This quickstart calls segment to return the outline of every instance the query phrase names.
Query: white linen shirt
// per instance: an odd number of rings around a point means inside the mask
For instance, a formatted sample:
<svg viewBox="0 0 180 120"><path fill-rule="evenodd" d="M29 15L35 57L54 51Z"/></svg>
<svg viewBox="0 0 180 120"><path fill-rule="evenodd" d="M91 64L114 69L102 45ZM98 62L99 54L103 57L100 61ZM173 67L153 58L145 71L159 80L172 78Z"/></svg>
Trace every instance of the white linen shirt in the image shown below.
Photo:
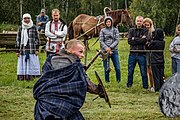
<svg viewBox="0 0 180 120"><path fill-rule="evenodd" d="M46 24L45 33L45 37L46 35L48 42L47 40L46 46L46 50L50 52L56 52L56 47L57 43L55 42L60 42L65 40L67 33L67 25L64 25L64 28L63 25L63 24L59 19L58 24L58 31L55 31L55 25L53 20L51 24L51 32L50 29L50 23L51 21L50 21ZM64 48L64 44L63 42L61 49ZM51 39L50 45L49 47L49 39ZM56 34L51 33L53 32ZM63 29L62 31L62 26L63 28ZM57 37L60 36L60 38ZM51 49L53 49L53 50L49 50ZM49 48L50 46L50 49Z"/></svg>

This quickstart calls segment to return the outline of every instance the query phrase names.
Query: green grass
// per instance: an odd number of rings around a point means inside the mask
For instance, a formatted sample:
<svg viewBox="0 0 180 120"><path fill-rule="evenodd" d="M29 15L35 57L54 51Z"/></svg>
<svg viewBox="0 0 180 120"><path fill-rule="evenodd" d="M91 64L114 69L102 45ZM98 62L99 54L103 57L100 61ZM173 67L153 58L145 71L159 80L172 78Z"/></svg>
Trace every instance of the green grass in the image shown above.
<svg viewBox="0 0 180 120"><path fill-rule="evenodd" d="M94 63L87 71L87 73L93 82L97 83L97 81L94 73L95 69L98 72L102 79L109 95L112 106L110 109L108 105L103 99L99 98L94 101L91 101L97 96L87 93L86 101L80 111L81 111L86 120L147 120L164 120L169 119L163 115L159 110L158 101L158 93L154 93L147 91L142 88L142 83L141 76L139 70L138 65L136 66L134 76L134 83L132 87L128 89L125 86L127 79L127 62L129 51L129 45L127 44L127 40L121 40L119 44L119 51L121 67L121 71L122 75L121 76L122 80L119 84L115 80L115 72L112 66L112 70L110 74L110 79L111 81L109 85L104 82L104 75L103 70L102 61L99 57ZM2 52L4 53L0 53L0 120L33 120L33 114L35 101L33 98L32 91L34 84L37 80L31 81L20 81L16 80L16 75L17 59L16 54L12 52L8 53ZM166 43L165 54L165 76L168 77L171 75L171 61L169 49L169 45L172 39L170 36L165 39ZM99 49L99 44L94 45L88 53L88 63L96 53L96 49ZM46 58L45 53L40 53L39 58L40 58L41 68ZM95 39L89 41L91 46L95 40ZM178 116L175 120L180 118Z"/></svg>

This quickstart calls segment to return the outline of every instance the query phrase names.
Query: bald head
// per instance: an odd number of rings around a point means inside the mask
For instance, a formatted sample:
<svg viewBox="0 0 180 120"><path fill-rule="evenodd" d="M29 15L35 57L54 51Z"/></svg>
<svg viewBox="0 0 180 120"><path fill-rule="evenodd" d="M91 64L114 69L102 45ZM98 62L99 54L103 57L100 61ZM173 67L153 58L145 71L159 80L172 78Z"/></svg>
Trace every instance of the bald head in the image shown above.
<svg viewBox="0 0 180 120"><path fill-rule="evenodd" d="M65 49L69 52L75 55L79 58L80 58L80 59L84 57L84 45L81 41L74 39L69 41L68 41L65 46Z"/></svg>
<svg viewBox="0 0 180 120"><path fill-rule="evenodd" d="M137 26L137 28L141 28L143 24L143 17L141 16L137 16L135 22Z"/></svg>

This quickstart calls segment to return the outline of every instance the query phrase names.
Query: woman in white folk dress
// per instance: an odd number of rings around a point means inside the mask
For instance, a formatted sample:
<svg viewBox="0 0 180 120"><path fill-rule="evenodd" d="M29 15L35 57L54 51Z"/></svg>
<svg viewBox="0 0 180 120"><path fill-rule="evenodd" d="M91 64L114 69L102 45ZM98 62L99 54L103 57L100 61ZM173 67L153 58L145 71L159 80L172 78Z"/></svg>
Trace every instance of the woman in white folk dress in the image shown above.
<svg viewBox="0 0 180 120"><path fill-rule="evenodd" d="M16 53L18 58L17 73L17 79L20 80L31 80L36 77L40 76L40 67L38 55L39 51L39 47L40 41L39 41L37 29L35 25L33 25L33 20L32 22L31 15L27 13L23 15L22 23L19 27L16 40L16 45L17 49L18 49Z"/></svg>

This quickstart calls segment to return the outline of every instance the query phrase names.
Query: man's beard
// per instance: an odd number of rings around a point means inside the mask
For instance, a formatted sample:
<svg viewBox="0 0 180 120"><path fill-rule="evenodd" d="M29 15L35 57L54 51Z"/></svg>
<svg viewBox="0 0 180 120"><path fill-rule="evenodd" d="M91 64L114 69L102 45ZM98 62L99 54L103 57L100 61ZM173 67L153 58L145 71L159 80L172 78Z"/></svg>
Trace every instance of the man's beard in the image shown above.
<svg viewBox="0 0 180 120"><path fill-rule="evenodd" d="M58 22L59 19L57 18L53 20L56 22Z"/></svg>

